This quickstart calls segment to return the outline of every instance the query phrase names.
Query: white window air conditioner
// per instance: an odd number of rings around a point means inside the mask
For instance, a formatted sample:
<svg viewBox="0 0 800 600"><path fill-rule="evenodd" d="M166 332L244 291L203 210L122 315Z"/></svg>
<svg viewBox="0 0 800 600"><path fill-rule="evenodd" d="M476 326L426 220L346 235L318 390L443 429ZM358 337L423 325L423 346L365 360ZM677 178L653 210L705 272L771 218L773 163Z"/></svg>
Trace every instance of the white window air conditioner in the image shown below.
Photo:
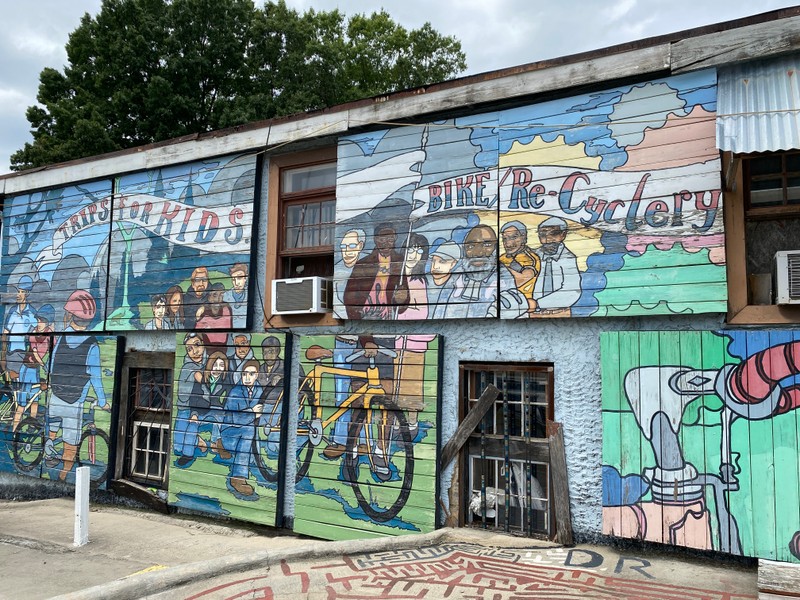
<svg viewBox="0 0 800 600"><path fill-rule="evenodd" d="M793 251L778 251L775 256L776 282L776 304L782 305L789 304L800 304L800 250Z"/></svg>
<svg viewBox="0 0 800 600"><path fill-rule="evenodd" d="M302 278L278 279L272 281L272 314L309 314L329 312L332 310L332 282L331 278L315 277L306 277Z"/></svg>

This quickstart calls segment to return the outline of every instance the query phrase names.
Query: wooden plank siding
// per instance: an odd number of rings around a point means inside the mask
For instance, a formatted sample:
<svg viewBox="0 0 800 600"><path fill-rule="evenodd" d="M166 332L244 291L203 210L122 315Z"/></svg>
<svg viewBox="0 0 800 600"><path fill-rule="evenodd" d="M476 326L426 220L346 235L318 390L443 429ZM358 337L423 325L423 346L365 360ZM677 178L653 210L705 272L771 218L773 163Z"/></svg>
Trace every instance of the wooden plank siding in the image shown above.
<svg viewBox="0 0 800 600"><path fill-rule="evenodd" d="M126 175L116 179L113 216L114 226L109 252L109 305L108 328L115 330L148 329L227 329L246 328L256 173L256 155L249 154L208 160ZM167 310L161 318L156 318L161 310ZM212 299L212 293L223 297ZM234 289L235 283L244 287Z"/></svg>
<svg viewBox="0 0 800 600"><path fill-rule="evenodd" d="M713 69L551 101L453 119L348 136L339 140L336 227L337 241L359 245L347 255L335 244L335 315L346 319L413 320L471 318L539 318L725 312L727 299L719 159L715 141L716 79ZM383 247L377 246L381 228L385 230Z"/></svg>
<svg viewBox="0 0 800 600"><path fill-rule="evenodd" d="M5 199L5 209L3 213L2 268L0 272L0 284L5 330L11 313L16 312L17 292L21 281L27 282L27 310L35 312L49 304L54 316L52 323L55 332L64 329L64 304L74 291L83 290L91 294L95 305L90 324L91 329L102 329L106 304L107 256L111 222L111 182L106 180L26 194ZM17 316L17 325L11 333L26 333L31 325L23 327Z"/></svg>
<svg viewBox="0 0 800 600"><path fill-rule="evenodd" d="M75 469L79 466L89 466L91 486L105 489L113 468L115 428L112 424L112 413L115 396L116 372L119 346L117 337L78 333L73 330L68 334L53 334L51 330L31 336L9 336L11 342L22 342L27 346L25 363L12 387L4 384L0 398L0 471L47 479L75 482ZM53 443L46 442L51 433Z"/></svg>
<svg viewBox="0 0 800 600"><path fill-rule="evenodd" d="M603 532L610 535L774 560L800 562L800 453L798 449L798 419L800 404L800 336L790 330L617 332L601 334L603 437Z"/></svg>
<svg viewBox="0 0 800 600"><path fill-rule="evenodd" d="M437 428L439 337L433 335L384 336L325 335L303 337L301 341L301 380L298 384L300 404L296 437L297 462L301 475L296 479L294 531L330 539L347 539L430 531L435 528L437 476ZM364 348L376 348L381 351L371 360L362 355ZM315 420L319 426L317 435L310 434L310 426Z"/></svg>
<svg viewBox="0 0 800 600"><path fill-rule="evenodd" d="M178 334L173 391L172 446L169 468L168 502L175 506L273 526L280 512L279 506L283 472L280 462L284 410L286 339L284 334L249 334L230 332L224 345L209 345L204 333ZM198 335L202 346L197 353L187 352L187 345L195 344Z"/></svg>

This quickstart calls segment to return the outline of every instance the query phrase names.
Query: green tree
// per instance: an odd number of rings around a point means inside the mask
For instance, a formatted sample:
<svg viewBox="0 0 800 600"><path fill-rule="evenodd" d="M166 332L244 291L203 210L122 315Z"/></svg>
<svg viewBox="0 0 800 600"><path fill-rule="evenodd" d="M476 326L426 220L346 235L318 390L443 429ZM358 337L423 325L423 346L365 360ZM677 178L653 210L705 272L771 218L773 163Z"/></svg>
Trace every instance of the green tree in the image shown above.
<svg viewBox="0 0 800 600"><path fill-rule="evenodd" d="M394 22L386 11L346 18L339 10L297 12L280 0L257 7L252 0L105 0L96 17L85 14L66 45L68 63L62 71L46 67L41 73L37 104L27 109L33 140L11 156L11 169L21 170L278 116L319 109L353 100L438 82L456 76L467 67L459 40L437 33L429 23L411 31Z"/></svg>

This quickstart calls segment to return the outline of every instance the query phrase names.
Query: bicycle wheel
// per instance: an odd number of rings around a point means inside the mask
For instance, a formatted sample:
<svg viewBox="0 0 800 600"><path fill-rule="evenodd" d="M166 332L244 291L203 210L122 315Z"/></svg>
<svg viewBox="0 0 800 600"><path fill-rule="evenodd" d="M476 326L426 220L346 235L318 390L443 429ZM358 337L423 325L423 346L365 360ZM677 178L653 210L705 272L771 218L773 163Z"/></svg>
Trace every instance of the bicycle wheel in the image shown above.
<svg viewBox="0 0 800 600"><path fill-rule="evenodd" d="M386 522L396 517L407 501L412 487L414 463L412 439L404 412L386 397L376 397L372 401L369 409L359 409L354 416L349 433L344 465L344 477L351 485L358 503L367 516L378 522ZM369 457L359 456L358 447L362 432L371 453ZM392 436L385 451L385 465L379 464L380 447L386 444L385 439ZM388 475L373 477L373 473L383 467L388 471ZM394 420L398 422L399 429L390 434ZM369 501L365 495L365 491L369 496Z"/></svg>
<svg viewBox="0 0 800 600"><path fill-rule="evenodd" d="M38 466L43 457L44 451L44 444L45 434L43 421L33 417L28 416L21 421L14 432L12 449L14 462L18 469L23 472L29 472Z"/></svg>
<svg viewBox="0 0 800 600"><path fill-rule="evenodd" d="M95 427L90 427L84 431L81 437L78 453L77 466L90 466L90 480L101 484L105 482L105 478L108 471L108 464L110 447L108 435L102 430Z"/></svg>
<svg viewBox="0 0 800 600"><path fill-rule="evenodd" d="M252 443L251 451L256 467L265 479L270 482L276 482L278 478L278 465L280 446L280 439L282 400L282 392L268 413L263 413L257 418L255 433Z"/></svg>
<svg viewBox="0 0 800 600"><path fill-rule="evenodd" d="M322 441L321 409L319 405L310 380L306 379L301 386L298 396L298 420L296 434L296 471L295 482L297 483L305 477L309 468L314 449Z"/></svg>

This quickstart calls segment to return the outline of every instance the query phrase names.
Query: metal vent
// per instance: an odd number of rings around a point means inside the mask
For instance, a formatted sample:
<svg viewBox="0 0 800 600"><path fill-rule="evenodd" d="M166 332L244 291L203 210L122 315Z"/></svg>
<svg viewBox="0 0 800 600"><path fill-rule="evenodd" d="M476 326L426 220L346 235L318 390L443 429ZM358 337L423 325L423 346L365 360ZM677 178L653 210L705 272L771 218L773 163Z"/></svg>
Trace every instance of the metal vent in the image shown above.
<svg viewBox="0 0 800 600"><path fill-rule="evenodd" d="M273 314L294 314L327 312L331 309L332 299L332 285L330 279L319 277L309 277L278 280L273 280L273 295L272 302Z"/></svg>
<svg viewBox="0 0 800 600"><path fill-rule="evenodd" d="M788 254L787 260L788 266L788 285L789 297L793 299L800 299L800 254L796 253Z"/></svg>
<svg viewBox="0 0 800 600"><path fill-rule="evenodd" d="M314 304L314 282L310 279L304 279L294 283L279 282L276 286L276 308L278 312L308 311L312 309Z"/></svg>

